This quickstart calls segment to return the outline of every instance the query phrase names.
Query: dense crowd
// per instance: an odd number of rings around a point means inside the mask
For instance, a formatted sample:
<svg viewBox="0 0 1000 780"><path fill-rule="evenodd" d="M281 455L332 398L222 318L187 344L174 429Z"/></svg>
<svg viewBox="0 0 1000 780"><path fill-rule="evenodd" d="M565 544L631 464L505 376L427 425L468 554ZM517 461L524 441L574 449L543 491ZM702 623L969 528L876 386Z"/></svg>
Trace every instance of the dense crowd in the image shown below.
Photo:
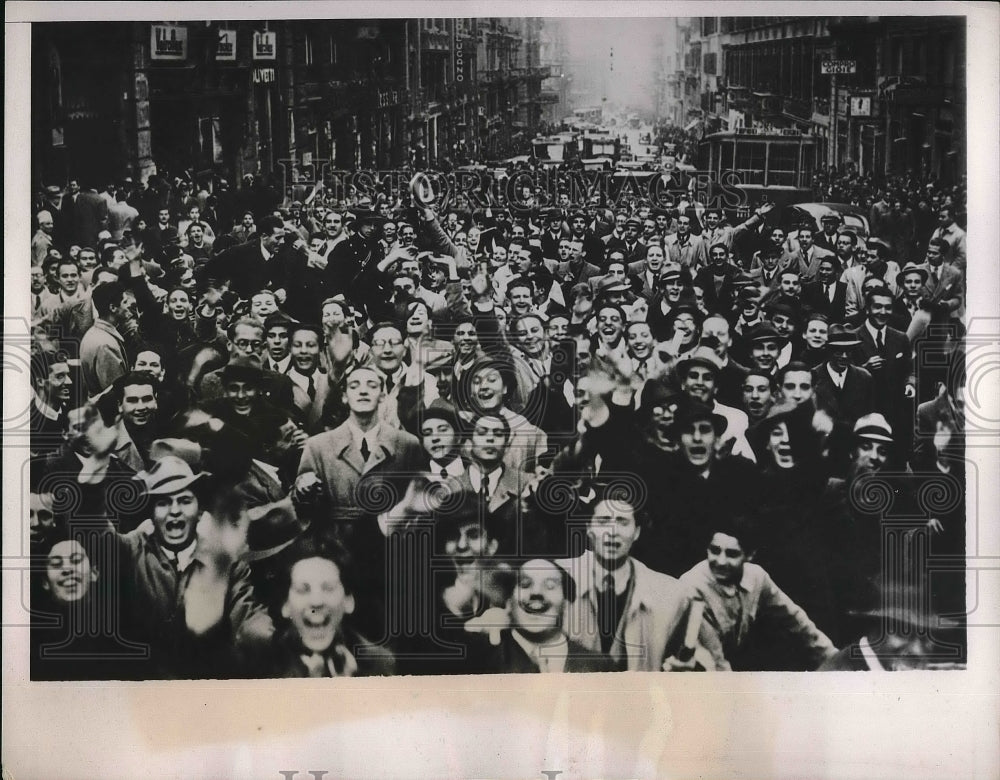
<svg viewBox="0 0 1000 780"><path fill-rule="evenodd" d="M767 203L738 225L702 203L572 202L568 194L522 190L515 208L495 186L437 203L418 176L410 188L375 179L346 189L314 187L298 201L249 176L238 186L185 174L93 188L49 186L36 197L31 255L32 366L30 503L32 676L40 679L311 676L584 671L885 669L964 664L964 496L964 304L966 260L963 189L899 180L884 184L823 172L816 181L826 200L842 199L869 212L870 234L846 227L835 210L786 232Z"/></svg>

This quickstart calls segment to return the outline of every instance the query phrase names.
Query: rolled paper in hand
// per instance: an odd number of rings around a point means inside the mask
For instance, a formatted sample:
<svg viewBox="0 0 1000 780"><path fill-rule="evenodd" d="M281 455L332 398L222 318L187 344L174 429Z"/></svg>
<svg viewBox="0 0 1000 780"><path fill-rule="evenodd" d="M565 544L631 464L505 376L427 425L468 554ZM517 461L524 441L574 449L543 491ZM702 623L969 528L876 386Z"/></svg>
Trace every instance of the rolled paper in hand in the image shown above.
<svg viewBox="0 0 1000 780"><path fill-rule="evenodd" d="M692 600L685 632L684 643L683 647L677 652L676 656L679 661L684 662L690 661L694 655L697 644L697 640L701 625L706 602L699 598Z"/></svg>

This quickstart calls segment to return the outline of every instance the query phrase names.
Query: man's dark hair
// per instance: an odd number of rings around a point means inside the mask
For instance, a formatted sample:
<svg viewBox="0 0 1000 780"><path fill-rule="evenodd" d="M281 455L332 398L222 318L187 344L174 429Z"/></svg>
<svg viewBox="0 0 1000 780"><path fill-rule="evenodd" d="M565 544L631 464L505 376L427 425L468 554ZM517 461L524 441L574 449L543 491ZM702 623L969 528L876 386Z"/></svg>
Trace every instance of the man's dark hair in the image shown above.
<svg viewBox="0 0 1000 780"><path fill-rule="evenodd" d="M504 431L505 442L509 443L512 436L512 431L509 423L505 416L499 412L494 413L487 413L478 415L473 422L473 431L482 419L487 418L499 420L502 424L502 427Z"/></svg>
<svg viewBox="0 0 1000 780"><path fill-rule="evenodd" d="M745 555L749 557L755 553L759 545L759 532L757 522L751 517L747 515L739 515L727 516L723 514L713 514L710 520L704 526L706 548L716 533L722 533L737 539Z"/></svg>
<svg viewBox="0 0 1000 780"><path fill-rule="evenodd" d="M152 387L154 396L158 396L160 389L160 383L153 374L147 371L131 371L115 381L113 388L113 394L119 404L124 396L125 387L134 386L148 385Z"/></svg>
<svg viewBox="0 0 1000 780"><path fill-rule="evenodd" d="M52 367L62 363L67 363L68 358L65 352L49 350L38 350L32 353L30 364L30 376L32 385L47 381L50 375Z"/></svg>
<svg viewBox="0 0 1000 780"><path fill-rule="evenodd" d="M126 291L125 287L119 282L115 281L99 285L93 288L92 293L92 300L98 314L102 318L107 317L111 312L111 307L120 305Z"/></svg>
<svg viewBox="0 0 1000 780"><path fill-rule="evenodd" d="M279 217L272 215L268 215L261 219L257 224L257 231L260 236L270 236L276 228L283 230L284 225Z"/></svg>
<svg viewBox="0 0 1000 780"><path fill-rule="evenodd" d="M643 499L645 488L637 483L639 477L626 475L622 477L620 482L603 483L599 482L593 485L596 495L590 506L591 516L599 503L606 501L608 502L625 504L632 508L636 526L641 529L647 526L649 518Z"/></svg>
<svg viewBox="0 0 1000 780"><path fill-rule="evenodd" d="M876 297L882 297L889 298L891 302L893 298L892 292L883 282L879 286L869 290L865 294L865 304L866 310L871 308L872 300Z"/></svg>
<svg viewBox="0 0 1000 780"><path fill-rule="evenodd" d="M315 558L320 558L331 561L337 568L346 595L353 595L356 585L355 568L351 554L340 542L322 532L309 532L296 540L282 555L282 564L278 568L278 599L284 601L291 586L291 571L294 565L300 561Z"/></svg>

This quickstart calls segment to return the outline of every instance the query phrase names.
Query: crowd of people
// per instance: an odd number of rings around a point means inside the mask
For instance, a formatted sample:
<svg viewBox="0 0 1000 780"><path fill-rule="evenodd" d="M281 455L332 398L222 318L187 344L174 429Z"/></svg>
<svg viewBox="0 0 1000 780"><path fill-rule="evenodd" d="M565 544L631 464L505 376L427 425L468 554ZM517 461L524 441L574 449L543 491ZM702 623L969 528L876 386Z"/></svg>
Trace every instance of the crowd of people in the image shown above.
<svg viewBox="0 0 1000 780"><path fill-rule="evenodd" d="M249 177L238 187L185 175L91 188L75 181L39 192L31 250L32 365L30 502L32 674L35 679L204 678L521 672L886 669L964 664L964 549L964 336L966 259L963 190L896 180L884 186L829 180L871 210L870 235L845 227L834 210L785 232L766 203L736 225L720 210L686 202L573 203L567 193L526 192L515 207L494 192L486 208L469 198L435 202L422 183L314 191L298 202Z"/></svg>

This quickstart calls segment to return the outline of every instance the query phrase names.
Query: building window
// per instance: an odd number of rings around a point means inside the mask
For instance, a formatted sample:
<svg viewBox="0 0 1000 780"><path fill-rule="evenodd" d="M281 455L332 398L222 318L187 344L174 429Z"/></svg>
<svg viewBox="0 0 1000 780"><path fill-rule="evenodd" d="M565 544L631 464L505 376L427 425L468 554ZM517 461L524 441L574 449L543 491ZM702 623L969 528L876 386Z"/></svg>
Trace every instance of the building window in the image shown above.
<svg viewBox="0 0 1000 780"><path fill-rule="evenodd" d="M304 36L303 56L305 65L312 65L314 62L314 49L313 40L311 34L307 33Z"/></svg>

